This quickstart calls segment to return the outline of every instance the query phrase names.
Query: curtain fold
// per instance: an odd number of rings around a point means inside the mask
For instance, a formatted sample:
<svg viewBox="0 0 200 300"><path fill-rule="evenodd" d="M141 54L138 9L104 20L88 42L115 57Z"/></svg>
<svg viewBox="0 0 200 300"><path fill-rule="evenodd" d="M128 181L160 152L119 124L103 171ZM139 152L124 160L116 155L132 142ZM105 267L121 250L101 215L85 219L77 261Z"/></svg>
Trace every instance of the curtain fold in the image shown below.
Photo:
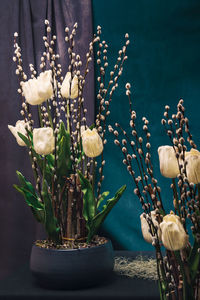
<svg viewBox="0 0 200 300"><path fill-rule="evenodd" d="M15 125L16 121L22 118L20 114L20 98L17 92L19 86L17 77L15 73L15 64L12 60L13 54L13 36L14 32L19 32L19 43L22 50L23 68L30 79L29 67L29 63L34 64L36 70L39 72L40 58L44 50L43 40L42 38L45 32L44 20L49 19L53 29L53 33L57 35L57 50L60 55L60 60L64 76L67 70L67 47L64 40L65 34L64 30L67 25L71 29L75 22L78 22L77 41L74 52L79 53L83 63L92 37L92 21L91 0L78 0L74 1L70 0L10 0L8 1L0 1L0 135L1 139L0 152L0 219L0 278L4 277L12 271L28 260L32 243L40 235L41 229L36 223L29 208L25 203L23 197L14 190L12 185L18 181L14 171L19 170L31 181L32 177L31 167L26 149L18 145L7 127L8 124ZM85 91L85 104L88 109L88 123L92 125L94 116L94 74L92 64L88 76L88 82ZM35 111L35 119L37 116Z"/></svg>

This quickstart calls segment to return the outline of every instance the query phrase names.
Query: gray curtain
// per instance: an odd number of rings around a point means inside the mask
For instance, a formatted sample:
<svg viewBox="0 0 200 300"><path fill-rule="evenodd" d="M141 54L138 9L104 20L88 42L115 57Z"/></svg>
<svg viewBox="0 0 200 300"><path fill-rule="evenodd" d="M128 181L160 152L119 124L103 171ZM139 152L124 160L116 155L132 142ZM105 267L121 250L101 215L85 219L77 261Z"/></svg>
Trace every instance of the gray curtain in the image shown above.
<svg viewBox="0 0 200 300"><path fill-rule="evenodd" d="M25 203L23 197L14 190L12 185L18 182L14 171L18 170L31 180L32 176L30 163L28 157L25 147L19 147L14 138L7 128L8 124L15 125L17 120L22 119L20 113L20 98L17 93L18 85L17 77L15 74L15 65L12 60L13 54L13 33L18 31L20 38L20 45L22 49L24 70L29 74L28 68L28 64L31 63L35 65L36 70L39 70L40 57L44 49L42 37L44 34L44 20L49 19L53 28L53 33L57 35L57 45L64 75L67 70L67 52L66 43L64 42L65 26L72 27L75 22L78 22L78 26L76 52L80 54L83 61L85 57L92 34L91 0L25 0L10 0L8 1L0 0L0 135L1 139L0 144L0 210L0 278L4 277L29 259L32 242L41 235L41 229L36 223L29 208ZM94 88L93 69L91 69L84 95L89 117L88 123L92 124L94 115Z"/></svg>

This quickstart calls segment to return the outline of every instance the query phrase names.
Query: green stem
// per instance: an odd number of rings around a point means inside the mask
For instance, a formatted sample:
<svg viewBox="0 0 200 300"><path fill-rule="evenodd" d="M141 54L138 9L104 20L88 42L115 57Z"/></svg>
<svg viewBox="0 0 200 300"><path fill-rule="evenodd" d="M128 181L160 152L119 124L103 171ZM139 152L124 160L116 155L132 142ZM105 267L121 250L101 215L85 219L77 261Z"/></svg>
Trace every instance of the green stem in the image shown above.
<svg viewBox="0 0 200 300"><path fill-rule="evenodd" d="M43 173L42 184L42 189L44 192L44 183L45 179L46 167L46 156L44 156L43 164L43 168L42 173Z"/></svg>
<svg viewBox="0 0 200 300"><path fill-rule="evenodd" d="M70 123L69 116L70 112L69 107L69 98L67 101L67 106L66 104L67 108L67 130L70 135Z"/></svg>
<svg viewBox="0 0 200 300"><path fill-rule="evenodd" d="M92 169L92 188L94 200L96 198L95 195L95 158L93 158ZM98 198L97 198L95 202L95 214L97 209Z"/></svg>
<svg viewBox="0 0 200 300"><path fill-rule="evenodd" d="M167 283L166 276L163 263L161 250L160 249L159 245L157 245L156 247L155 245L156 254L157 270L158 278L158 282L160 295L160 299L163 300L167 300L166 295L168 288Z"/></svg>
<svg viewBox="0 0 200 300"><path fill-rule="evenodd" d="M158 259L156 260L157 262L157 266L158 282L159 292L160 296L160 300L164 300L168 299L166 297L166 288L167 287L163 286L163 282L162 277L160 273L160 268Z"/></svg>
<svg viewBox="0 0 200 300"><path fill-rule="evenodd" d="M194 244L191 251L189 258L189 262L191 277L192 283L194 283L199 269L200 263L200 253L198 253L199 244L196 239L196 237L194 243Z"/></svg>
<svg viewBox="0 0 200 300"><path fill-rule="evenodd" d="M92 186L93 192L94 194L95 182L95 158L93 158L92 169Z"/></svg>
<svg viewBox="0 0 200 300"><path fill-rule="evenodd" d="M31 153L32 154L29 154L31 165L31 167L34 163L35 168L31 170L33 170L33 174L34 178L36 184L38 184L38 191L40 195L40 196L42 200L41 188L40 183L37 182L38 177L38 173L36 168L37 166L36 162L33 159L34 156L33 151L32 142L29 135L28 131L27 130L27 134L29 142L29 149Z"/></svg>
<svg viewBox="0 0 200 300"><path fill-rule="evenodd" d="M85 173L88 178L87 165L87 158L85 154L84 157L85 155L84 162L84 167L83 165L84 172L83 173L85 177Z"/></svg>
<svg viewBox="0 0 200 300"><path fill-rule="evenodd" d="M40 123L40 127L43 127L42 116L41 105L38 105L38 111Z"/></svg>
<svg viewBox="0 0 200 300"><path fill-rule="evenodd" d="M53 127L53 123L51 113L49 106L49 102L47 99L47 106L48 118L52 129L55 129Z"/></svg>
<svg viewBox="0 0 200 300"><path fill-rule="evenodd" d="M176 205L176 209L177 207L179 217L181 218L181 212L179 207L178 198L178 194L177 190L176 183L175 179L173 177L172 181L174 196Z"/></svg>
<svg viewBox="0 0 200 300"><path fill-rule="evenodd" d="M80 165L82 174L84 174L83 158L83 154L82 156L83 151L82 146L82 139L80 135L80 151L79 149L80 153L81 161Z"/></svg>
<svg viewBox="0 0 200 300"><path fill-rule="evenodd" d="M183 300L194 300L194 296L192 287L190 283L189 283L187 279L184 265L181 258L180 253L179 251L174 251L175 256L177 260L179 267L180 265L180 269L183 279Z"/></svg>

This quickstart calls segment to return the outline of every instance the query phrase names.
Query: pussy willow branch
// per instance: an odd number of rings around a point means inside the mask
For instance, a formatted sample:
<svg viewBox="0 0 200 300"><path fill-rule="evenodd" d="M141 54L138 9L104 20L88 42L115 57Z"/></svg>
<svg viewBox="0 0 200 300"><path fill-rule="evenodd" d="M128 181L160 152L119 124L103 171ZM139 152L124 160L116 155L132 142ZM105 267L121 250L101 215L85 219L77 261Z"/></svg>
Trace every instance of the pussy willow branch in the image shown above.
<svg viewBox="0 0 200 300"><path fill-rule="evenodd" d="M108 85L106 89L104 89L105 83L103 83L100 78L100 88L97 96L100 100L99 108L98 113L96 119L96 126L98 131L102 138L103 144L106 144L105 136L106 132L106 120L110 113L109 108L110 102L111 104L112 97L116 88L118 85L118 81L122 73L123 69L123 65L126 59L127 59L126 52L128 44L129 44L128 36L127 34L125 35L126 41L125 46L123 46L123 50L121 50L113 71L110 74L110 79L108 83ZM103 173L104 166L105 164L105 160L102 152L101 158L100 169L99 167L100 173L100 178L98 182L97 194L98 199L100 198L102 182L104 178ZM105 72L104 67L100 68L100 74L106 73ZM115 73L118 68L119 68L119 70L116 76L113 81L113 77ZM108 94L109 91L108 101L106 98ZM123 53L122 60L121 58L122 52ZM111 91L109 92L110 87ZM104 109L105 113L103 114ZM106 66L107 68L107 63Z"/></svg>
<svg viewBox="0 0 200 300"><path fill-rule="evenodd" d="M187 118L185 117L184 112L185 110L183 106L183 100L181 99L177 106L177 114L172 115L170 120L168 115L169 107L170 106L166 106L165 109L164 117L168 119L166 122L163 118L162 123L170 139L172 145L176 154L180 172L178 176L178 183L180 199L180 204L182 208L181 213L182 221L185 227L185 220L188 216L194 226L196 222L196 218L190 216L194 213L194 202L195 201L191 200L196 198L195 194L196 194L193 184L189 183L186 177L185 159L185 155L186 147L184 144L185 140L183 136L184 132L188 135L188 142L194 149L196 146L189 131L189 123ZM180 165L179 158L183 159L183 163L184 164ZM170 130L166 127L167 122L170 126ZM186 207L186 203L189 211L189 215L188 213ZM174 131L173 124L176 128ZM173 138L171 137L173 133Z"/></svg>
<svg viewBox="0 0 200 300"><path fill-rule="evenodd" d="M29 135L27 128L26 127L27 133L27 137L29 141L30 146L28 151L30 159L34 177L36 185L41 201L42 201L41 189L39 172L38 171L38 167L36 159L35 159L32 147L32 142ZM16 74L18 75L19 83L20 87L22 81L27 79L27 77L23 70L21 55L21 49L18 45L16 41L16 34L14 34L14 47L15 49L13 59L16 63L17 65ZM17 92L21 95L22 107L21 114L23 118L25 123L27 123L28 122L32 133L33 128L33 124L34 122L31 118L33 117L32 116L29 110L29 106L28 103L25 103L21 88L17 90L19 91Z"/></svg>

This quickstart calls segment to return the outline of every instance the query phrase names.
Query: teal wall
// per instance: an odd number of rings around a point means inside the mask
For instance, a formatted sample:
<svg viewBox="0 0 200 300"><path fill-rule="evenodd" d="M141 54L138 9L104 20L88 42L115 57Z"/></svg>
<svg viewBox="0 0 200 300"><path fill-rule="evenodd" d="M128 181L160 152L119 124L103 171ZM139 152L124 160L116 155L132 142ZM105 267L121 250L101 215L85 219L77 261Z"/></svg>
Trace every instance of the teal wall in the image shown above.
<svg viewBox="0 0 200 300"><path fill-rule="evenodd" d="M169 210L172 202L172 193L169 187L170 180L162 178L159 171L157 149L159 145L170 144L160 124L165 104L167 104L175 111L177 102L181 98L185 100L186 113L190 120L191 129L196 143L200 147L200 124L199 120L200 108L200 0L194 0L136 0L93 0L94 29L98 24L102 26L103 37L109 44L110 56L110 66L114 65L118 50L122 46L124 39L124 33L129 32L131 43L128 50L128 60L125 66L118 90L112 102L112 112L110 120L111 125L118 120L124 128L128 128L128 104L124 87L126 82L131 82L134 99L134 108L137 112L137 118L139 124L143 115L149 119L152 136L152 150L156 176L161 187L165 207ZM104 227L112 237L119 247L131 250L153 250L151 245L147 244L141 236L139 216L142 212L140 204L132 192L134 187L121 161L122 157L118 149L113 143L113 138L110 134L110 140L105 150L105 154L107 162L105 170L105 180L103 190L110 190L113 194L121 185L126 183L128 187L123 197L116 206L106 220Z"/></svg>

